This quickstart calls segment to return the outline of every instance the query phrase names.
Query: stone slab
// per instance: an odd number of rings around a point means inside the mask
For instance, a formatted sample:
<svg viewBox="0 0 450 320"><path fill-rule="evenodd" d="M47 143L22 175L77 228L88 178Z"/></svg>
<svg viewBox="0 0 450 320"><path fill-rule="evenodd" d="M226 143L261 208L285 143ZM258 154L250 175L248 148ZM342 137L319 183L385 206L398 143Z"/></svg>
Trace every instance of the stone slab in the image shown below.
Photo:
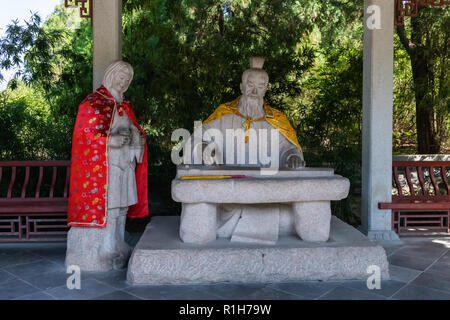
<svg viewBox="0 0 450 320"><path fill-rule="evenodd" d="M276 245L265 245L233 243L227 239L219 238L214 241L201 245L183 243L179 237L179 216L153 217L133 252L128 266L127 279L131 284L201 284L221 282L249 282L266 283L308 280L321 280L368 279L367 268L372 265L380 266L382 279L389 279L388 262L384 248L374 243L357 230L333 216L331 222L330 240L326 242L305 242L294 236L280 237Z"/></svg>
<svg viewBox="0 0 450 320"><path fill-rule="evenodd" d="M176 179L182 176L203 175L243 175L251 177L261 177L261 168L258 166L229 166L225 165L217 166L191 165L178 165L177 170ZM333 176L334 172L334 168L320 168L302 167L295 169L279 168L276 173L269 176L273 178L302 177L314 177Z"/></svg>
<svg viewBox="0 0 450 320"><path fill-rule="evenodd" d="M177 179L172 180L172 200L184 203L244 203L248 204L257 203L286 203L310 201L321 201L340 200L346 198L349 191L350 183L348 179L338 175L323 177L270 178L266 177L262 178L218 179L183 180Z"/></svg>

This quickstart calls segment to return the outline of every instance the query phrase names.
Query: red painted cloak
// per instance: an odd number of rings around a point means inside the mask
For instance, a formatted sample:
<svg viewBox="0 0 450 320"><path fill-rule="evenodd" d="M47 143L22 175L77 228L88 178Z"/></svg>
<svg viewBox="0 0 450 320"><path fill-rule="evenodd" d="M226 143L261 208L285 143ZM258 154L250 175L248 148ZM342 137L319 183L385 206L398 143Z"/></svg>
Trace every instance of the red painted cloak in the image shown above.
<svg viewBox="0 0 450 320"><path fill-rule="evenodd" d="M108 180L108 145L110 130L115 112L126 112L129 118L144 136L146 142L146 134L138 124L130 102L126 99L121 103L116 101L104 86L101 86L80 104L73 134L72 145L71 170L68 212L68 225L74 227L106 227L107 220ZM145 142L145 149L142 163L136 163L136 181L138 197L138 203L129 207L127 216L131 218L138 218L148 216L147 155L147 145Z"/></svg>

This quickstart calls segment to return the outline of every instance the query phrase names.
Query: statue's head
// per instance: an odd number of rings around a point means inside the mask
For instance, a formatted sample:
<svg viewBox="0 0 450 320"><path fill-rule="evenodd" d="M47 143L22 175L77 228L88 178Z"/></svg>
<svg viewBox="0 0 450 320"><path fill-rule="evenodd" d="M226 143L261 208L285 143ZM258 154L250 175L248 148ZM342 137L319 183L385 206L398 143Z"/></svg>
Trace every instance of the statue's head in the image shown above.
<svg viewBox="0 0 450 320"><path fill-rule="evenodd" d="M262 69L264 64L264 58L260 57L251 57L250 60L250 69L244 71L242 77L242 81L240 85L242 95L248 100L258 101L262 101L267 90L269 79L267 72Z"/></svg>
<svg viewBox="0 0 450 320"><path fill-rule="evenodd" d="M132 80L134 75L134 71L132 67L129 63L122 61L117 61L108 66L105 72L103 80L103 85L107 88L115 90L117 93L122 94L126 92Z"/></svg>

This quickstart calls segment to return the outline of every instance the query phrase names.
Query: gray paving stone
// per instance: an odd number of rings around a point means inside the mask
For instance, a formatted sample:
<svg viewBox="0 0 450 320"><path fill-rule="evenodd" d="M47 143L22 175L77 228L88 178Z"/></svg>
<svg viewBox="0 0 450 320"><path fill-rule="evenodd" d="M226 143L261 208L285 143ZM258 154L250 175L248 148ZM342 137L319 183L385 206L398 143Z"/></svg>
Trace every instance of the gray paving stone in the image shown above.
<svg viewBox="0 0 450 320"><path fill-rule="evenodd" d="M46 260L41 260L33 262L18 265L10 266L3 269L11 273L20 278L39 277L46 273L54 272L58 271L63 273L65 271L63 267L53 262Z"/></svg>
<svg viewBox="0 0 450 320"><path fill-rule="evenodd" d="M170 297L170 299L183 300L221 300L225 299L225 298L218 296L209 292L201 291L203 290L194 289L186 295L184 294L174 295Z"/></svg>
<svg viewBox="0 0 450 320"><path fill-rule="evenodd" d="M410 283L413 285L421 286L440 290L450 293L450 274L445 275L438 273L437 273L430 271L428 271L423 273L413 281Z"/></svg>
<svg viewBox="0 0 450 320"><path fill-rule="evenodd" d="M346 287L356 289L363 292L373 294L381 295L386 297L390 297L407 284L407 283L394 280L387 280L382 282L381 280L380 289L368 289L366 281L349 281L344 283L343 286Z"/></svg>
<svg viewBox="0 0 450 320"><path fill-rule="evenodd" d="M119 290L118 290L107 294L94 298L94 300L141 300L141 299L126 292Z"/></svg>
<svg viewBox="0 0 450 320"><path fill-rule="evenodd" d="M450 293L445 292L440 290L409 284L398 292L392 297L393 299L404 300L450 300Z"/></svg>
<svg viewBox="0 0 450 320"><path fill-rule="evenodd" d="M164 285L162 286L134 286L123 289L126 292L145 300L157 300L176 299L180 299L180 297L189 297L190 294L195 294L195 290L194 286L182 285Z"/></svg>
<svg viewBox="0 0 450 320"><path fill-rule="evenodd" d="M83 272L82 275L83 276L88 279L92 278L98 280L98 281L109 285L117 289L123 289L129 287L130 285L126 280L126 270L122 270L120 271L112 270L114 271L106 272Z"/></svg>
<svg viewBox="0 0 450 320"><path fill-rule="evenodd" d="M24 250L20 251L15 250L17 251L13 252L12 250L8 250L2 249L4 250L0 250L0 268L4 268L15 265L37 261L42 259L39 255L33 254Z"/></svg>
<svg viewBox="0 0 450 320"><path fill-rule="evenodd" d="M427 268L434 262L435 262L435 259L429 258L413 257L408 255L404 255L396 253L395 253L387 258L390 264L402 267L423 271Z"/></svg>
<svg viewBox="0 0 450 320"><path fill-rule="evenodd" d="M15 276L8 272L3 270L0 270L0 284L1 284L16 278Z"/></svg>
<svg viewBox="0 0 450 320"><path fill-rule="evenodd" d="M64 272L58 271L54 272L43 273L36 275L35 274L22 277L22 279L36 287L42 290L46 290L66 285L67 280L70 275ZM83 278L82 279L83 282Z"/></svg>
<svg viewBox="0 0 450 320"><path fill-rule="evenodd" d="M405 239L400 242L388 242L383 245L389 253L391 281L382 281L382 290L368 290L363 281L319 282L308 281L276 284L242 284L224 283L209 285L163 286L131 286L126 281L126 271L115 271L98 274L82 273L82 290L68 290L65 283L69 275L65 273L64 263L66 244L44 243L32 243L0 244L0 299L34 300L59 299L97 299L106 300L149 299L155 300L160 299L202 300L215 299L257 300L324 299L383 299L393 294L392 299L450 299L450 238L440 238L433 242L435 238L425 238L421 239L411 238Z"/></svg>
<svg viewBox="0 0 450 320"><path fill-rule="evenodd" d="M384 248L386 252L387 256L389 256L396 252L404 246L398 245L400 246L387 246L385 247L384 245Z"/></svg>
<svg viewBox="0 0 450 320"><path fill-rule="evenodd" d="M319 300L383 300L387 299L384 296L371 293L367 293L362 291L346 287L337 287L330 292L319 298Z"/></svg>
<svg viewBox="0 0 450 320"><path fill-rule="evenodd" d="M94 279L87 279L81 281L81 290L75 289L72 290L68 289L66 285L50 289L45 291L47 293L59 300L88 300L116 291L116 289L112 287L105 284L101 283Z"/></svg>
<svg viewBox="0 0 450 320"><path fill-rule="evenodd" d="M395 252L397 254L410 256L416 258L428 259L433 261L437 259L443 255L448 249L442 246L438 245L434 245L430 244L422 245L410 245L404 246Z"/></svg>
<svg viewBox="0 0 450 320"><path fill-rule="evenodd" d="M275 289L279 290L302 297L308 299L314 299L330 291L335 288L344 283L345 282L339 281L322 282L314 281L303 281L305 282L287 283L282 283L270 284L269 286Z"/></svg>
<svg viewBox="0 0 450 320"><path fill-rule="evenodd" d="M439 261L434 264L428 269L426 270L429 272L439 274L445 276L450 275L450 262L448 263L444 262L439 260Z"/></svg>
<svg viewBox="0 0 450 320"><path fill-rule="evenodd" d="M65 265L66 248L66 244L64 243L60 243L56 244L46 244L42 248L39 244L39 247L28 249L28 252L38 255L42 257L47 260L57 263L61 265Z"/></svg>
<svg viewBox="0 0 450 320"><path fill-rule="evenodd" d="M203 285L199 285L193 286L196 290L200 290L205 293L215 295L226 299L239 300L245 299L249 295L267 286L263 284L253 284L251 283L247 284L217 283L219 284Z"/></svg>
<svg viewBox="0 0 450 320"><path fill-rule="evenodd" d="M443 270L444 272L446 267L447 271L443 273L449 273L450 275L450 251L444 255L439 258L436 262L435 265L437 265L443 268L442 272Z"/></svg>
<svg viewBox="0 0 450 320"><path fill-rule="evenodd" d="M421 272L421 271L398 266L390 264L389 268L390 272L391 280L394 280L407 283L411 281L418 276Z"/></svg>
<svg viewBox="0 0 450 320"><path fill-rule="evenodd" d="M278 290L275 289L271 287L267 286L254 292L248 296L244 297L244 300L299 300L304 299L303 297Z"/></svg>
<svg viewBox="0 0 450 320"><path fill-rule="evenodd" d="M40 291L38 291L38 292L30 294L13 299L14 300L56 300L55 298L44 292Z"/></svg>
<svg viewBox="0 0 450 320"><path fill-rule="evenodd" d="M3 283L0 287L0 300L8 300L27 295L28 294L34 293L39 291L40 290L36 288L19 279L13 279L13 280Z"/></svg>
<svg viewBox="0 0 450 320"><path fill-rule="evenodd" d="M49 257L57 255L65 255L66 251L67 248L66 243L40 243L35 246L27 249L30 252L45 257Z"/></svg>

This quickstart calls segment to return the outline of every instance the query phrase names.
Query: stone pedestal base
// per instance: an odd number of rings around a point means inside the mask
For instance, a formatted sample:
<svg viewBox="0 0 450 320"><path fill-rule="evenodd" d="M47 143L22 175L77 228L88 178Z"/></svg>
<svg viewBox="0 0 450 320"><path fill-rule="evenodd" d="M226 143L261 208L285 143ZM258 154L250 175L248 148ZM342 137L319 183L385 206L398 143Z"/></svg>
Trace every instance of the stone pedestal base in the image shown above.
<svg viewBox="0 0 450 320"><path fill-rule="evenodd" d="M127 280L133 284L202 284L220 282L281 282L307 280L324 280L367 279L371 274L367 274L367 268L373 264L380 268L382 279L389 279L388 262L384 248L375 244L357 230L333 216L331 220L330 239L326 242L313 242L301 241L295 236L281 236L275 246L236 243L220 238L202 245L183 243L179 236L179 217L154 217L134 250L128 266Z"/></svg>
<svg viewBox="0 0 450 320"><path fill-rule="evenodd" d="M109 257L102 252L102 247L107 230L104 228L71 228L68 233L66 259L65 261L66 267L73 265L78 266L82 271L105 272L113 269L112 257Z"/></svg>

